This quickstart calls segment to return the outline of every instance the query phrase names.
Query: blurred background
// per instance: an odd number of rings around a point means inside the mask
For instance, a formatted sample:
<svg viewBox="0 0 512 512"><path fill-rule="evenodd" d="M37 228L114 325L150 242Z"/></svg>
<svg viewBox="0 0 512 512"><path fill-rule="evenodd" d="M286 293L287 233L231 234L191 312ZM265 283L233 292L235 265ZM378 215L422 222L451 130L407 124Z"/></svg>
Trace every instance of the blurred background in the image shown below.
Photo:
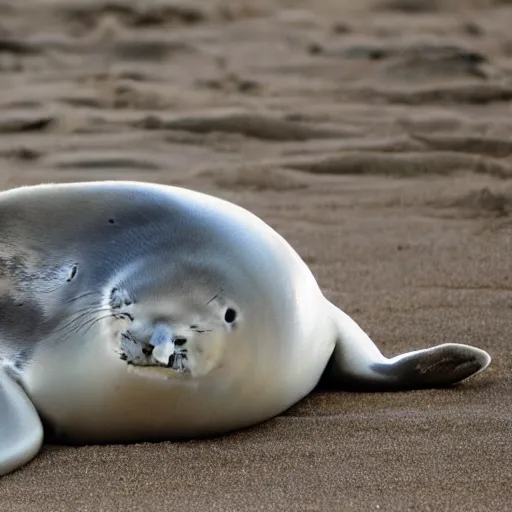
<svg viewBox="0 0 512 512"><path fill-rule="evenodd" d="M314 393L285 414L259 427L217 440L122 447L45 448L41 458L0 482L0 511L63 510L164 510L168 504L186 510L506 510L510 508L512 397L510 346L512 166L512 2L508 0L0 0L0 189L39 183L113 179L141 180L190 187L224 197L252 210L287 238L312 269L326 295L356 319L388 356L445 341L471 343L489 351L495 360L487 372L458 389L386 394Z"/></svg>
<svg viewBox="0 0 512 512"><path fill-rule="evenodd" d="M512 41L509 36L512 19L512 3L506 0L250 0L199 0L176 2L169 0L0 0L0 184L3 188L47 180L56 181L127 178L220 187L228 191L257 189L284 190L306 186L312 174L414 175L447 173L489 164L490 173L500 175L509 171L504 161L485 161L486 157L505 157L509 154Z"/></svg>

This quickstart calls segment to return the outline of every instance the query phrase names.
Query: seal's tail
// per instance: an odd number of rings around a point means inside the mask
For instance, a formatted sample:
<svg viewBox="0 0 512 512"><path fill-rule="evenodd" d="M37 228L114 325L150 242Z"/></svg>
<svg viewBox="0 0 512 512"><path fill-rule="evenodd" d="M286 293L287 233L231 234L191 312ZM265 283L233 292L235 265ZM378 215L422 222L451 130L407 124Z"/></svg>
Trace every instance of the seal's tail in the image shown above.
<svg viewBox="0 0 512 512"><path fill-rule="evenodd" d="M409 389L443 387L457 383L485 369L491 363L491 358L487 352L471 346L452 343L444 344L421 350L405 353L389 359L384 356L369 337L351 317L333 305L333 316L338 327L338 337L335 349L325 375L330 383L343 387L374 388L380 390Z"/></svg>

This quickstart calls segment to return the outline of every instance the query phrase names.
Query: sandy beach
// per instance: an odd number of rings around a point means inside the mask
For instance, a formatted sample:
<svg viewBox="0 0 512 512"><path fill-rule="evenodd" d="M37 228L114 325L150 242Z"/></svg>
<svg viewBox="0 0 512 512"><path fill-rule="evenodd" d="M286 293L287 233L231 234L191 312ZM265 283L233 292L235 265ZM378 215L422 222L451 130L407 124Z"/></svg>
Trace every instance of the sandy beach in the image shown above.
<svg viewBox="0 0 512 512"><path fill-rule="evenodd" d="M512 511L512 2L505 0L200 0L189 1L51 0L0 0L0 189L36 183L113 179L141 180L189 187L225 198L252 210L284 236L307 262L327 296L360 323L387 356L444 342L468 343L487 350L494 360L486 372L452 389L391 393L315 392L282 415L256 427L217 439L174 443L75 447L49 446L28 466L0 480L1 512L66 511L144 512L171 511Z"/></svg>

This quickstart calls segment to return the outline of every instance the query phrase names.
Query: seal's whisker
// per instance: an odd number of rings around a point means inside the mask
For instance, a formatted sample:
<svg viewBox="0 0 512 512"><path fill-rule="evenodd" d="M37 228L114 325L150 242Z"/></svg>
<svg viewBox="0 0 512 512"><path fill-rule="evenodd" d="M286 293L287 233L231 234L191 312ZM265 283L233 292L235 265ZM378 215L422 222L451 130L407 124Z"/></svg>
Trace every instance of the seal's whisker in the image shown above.
<svg viewBox="0 0 512 512"><path fill-rule="evenodd" d="M94 318L87 318L77 325L67 325L67 329L60 333L60 336L56 339L61 340L66 337L73 333L75 334L80 333L85 327L85 331L81 333L84 334L97 322L104 319L116 317L111 313L98 318L96 315L102 312L97 310L89 313L94 314ZM107 309L104 309L103 312L107 311Z"/></svg>
<svg viewBox="0 0 512 512"><path fill-rule="evenodd" d="M89 291L91 292L86 292L73 298L67 300L66 303L71 303L91 295L97 295L97 292L95 291Z"/></svg>
<svg viewBox="0 0 512 512"><path fill-rule="evenodd" d="M77 320L88 313L95 312L99 312L108 310L111 308L105 307L99 307L96 305L91 305L80 309L78 309L72 313L72 316L68 322L69 323L71 323Z"/></svg>
<svg viewBox="0 0 512 512"><path fill-rule="evenodd" d="M85 334L95 325L101 321L112 317L114 316L113 314L109 314L98 318L93 319L90 324L83 333L84 334ZM84 326L80 327L83 328Z"/></svg>
<svg viewBox="0 0 512 512"><path fill-rule="evenodd" d="M88 315L94 315L105 312L110 310L110 308L92 308L88 309L85 309L77 312L78 316L76 316L54 331L56 333L57 333L66 329L69 328L73 331L73 325L80 322L82 319L87 318Z"/></svg>
<svg viewBox="0 0 512 512"><path fill-rule="evenodd" d="M222 288L204 305L206 306L208 305L214 300L223 292L223 288Z"/></svg>
<svg viewBox="0 0 512 512"><path fill-rule="evenodd" d="M98 310L111 309L107 306L100 306L102 305L95 303L91 303L93 304L85 305L84 307L77 309L73 311L73 314L85 312L94 310Z"/></svg>

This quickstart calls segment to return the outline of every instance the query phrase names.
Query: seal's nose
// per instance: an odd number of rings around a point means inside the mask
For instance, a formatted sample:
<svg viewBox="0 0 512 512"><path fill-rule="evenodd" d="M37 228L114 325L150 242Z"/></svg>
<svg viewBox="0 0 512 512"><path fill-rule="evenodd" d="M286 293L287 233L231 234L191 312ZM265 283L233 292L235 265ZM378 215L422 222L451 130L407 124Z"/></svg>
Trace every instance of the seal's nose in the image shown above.
<svg viewBox="0 0 512 512"><path fill-rule="evenodd" d="M149 342L149 344L155 347L165 344L173 342L174 337L173 332L171 328L164 324L157 324L154 329L152 336Z"/></svg>
<svg viewBox="0 0 512 512"><path fill-rule="evenodd" d="M167 365L170 357L175 351L175 344L172 329L165 325L161 324L156 326L150 341L149 344L153 346L154 348L152 352L153 357L162 364Z"/></svg>

